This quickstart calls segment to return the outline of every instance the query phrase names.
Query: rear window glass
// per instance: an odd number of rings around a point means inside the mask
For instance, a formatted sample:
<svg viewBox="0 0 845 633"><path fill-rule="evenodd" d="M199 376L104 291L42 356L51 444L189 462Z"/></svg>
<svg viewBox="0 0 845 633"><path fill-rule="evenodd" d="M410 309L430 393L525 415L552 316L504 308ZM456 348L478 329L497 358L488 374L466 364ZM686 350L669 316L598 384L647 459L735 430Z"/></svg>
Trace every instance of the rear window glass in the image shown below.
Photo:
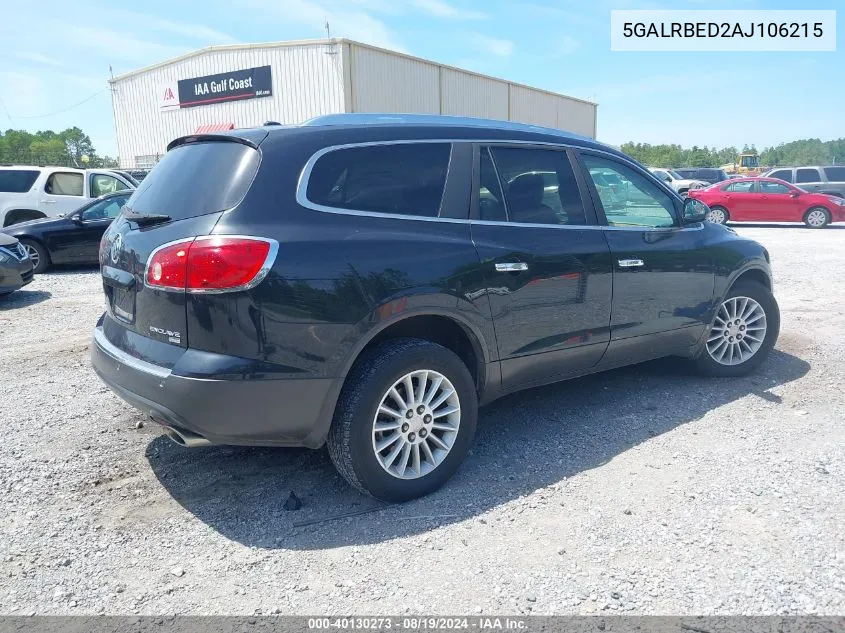
<svg viewBox="0 0 845 633"><path fill-rule="evenodd" d="M141 214L162 214L178 220L226 210L239 204L248 191L260 163L260 155L258 151L241 143L226 141L184 144L168 151L127 201L126 208Z"/></svg>
<svg viewBox="0 0 845 633"><path fill-rule="evenodd" d="M33 170L0 170L0 192L6 192L21 193L29 191L37 178L40 172Z"/></svg>
<svg viewBox="0 0 845 633"><path fill-rule="evenodd" d="M307 197L310 202L334 208L416 216L434 217L438 215L445 184L451 149L449 143L409 143L355 147L331 151L317 160L310 175L307 190Z"/></svg>
<svg viewBox="0 0 845 633"><path fill-rule="evenodd" d="M845 166L840 167L828 167L824 168L825 173L828 181L841 182L845 182Z"/></svg>

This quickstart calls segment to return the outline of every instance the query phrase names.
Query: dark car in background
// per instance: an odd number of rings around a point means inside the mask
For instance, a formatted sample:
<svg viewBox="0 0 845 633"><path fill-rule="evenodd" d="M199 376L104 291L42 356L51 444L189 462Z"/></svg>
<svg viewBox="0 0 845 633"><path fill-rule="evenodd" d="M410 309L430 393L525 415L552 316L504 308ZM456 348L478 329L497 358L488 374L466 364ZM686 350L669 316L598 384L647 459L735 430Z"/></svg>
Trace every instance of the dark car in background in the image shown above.
<svg viewBox="0 0 845 633"><path fill-rule="evenodd" d="M709 168L679 168L674 170L686 179L700 180L712 184L724 181L730 179L725 171L721 169Z"/></svg>
<svg viewBox="0 0 845 633"><path fill-rule="evenodd" d="M772 169L764 173L764 177L779 179L797 186L806 191L813 193L818 193L835 196L841 198L845 198L845 164L835 166L821 166L791 167L787 168L781 167Z"/></svg>
<svg viewBox="0 0 845 633"><path fill-rule="evenodd" d="M475 431L478 406L515 391L664 356L687 357L702 373L729 378L745 375L763 362L778 337L779 310L772 294L768 252L760 244L704 219L708 208L696 199L683 200L639 164L610 147L556 130L494 121L422 115L334 115L296 126L248 129L176 139L103 236L99 257L107 310L94 327L93 369L119 396L168 429L171 438L184 445L228 444L327 447L334 465L353 486L382 500L402 501L430 493L451 478L466 455ZM598 190L614 186L624 189L624 203Z"/></svg>
<svg viewBox="0 0 845 633"><path fill-rule="evenodd" d="M132 193L131 189L104 195L63 217L47 218L20 223L4 228L2 232L17 238L26 250L36 273L42 273L55 264L98 264L99 243L104 233Z"/></svg>
<svg viewBox="0 0 845 633"><path fill-rule="evenodd" d="M32 263L29 259L26 249L13 237L0 233L0 298L30 283L34 276Z"/></svg>

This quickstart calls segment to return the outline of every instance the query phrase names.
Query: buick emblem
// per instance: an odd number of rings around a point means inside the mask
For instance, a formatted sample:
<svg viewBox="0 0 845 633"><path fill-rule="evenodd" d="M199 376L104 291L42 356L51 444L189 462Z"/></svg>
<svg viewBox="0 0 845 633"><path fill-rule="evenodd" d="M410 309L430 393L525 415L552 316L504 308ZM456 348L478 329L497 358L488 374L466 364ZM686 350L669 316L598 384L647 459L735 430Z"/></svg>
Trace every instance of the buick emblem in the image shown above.
<svg viewBox="0 0 845 633"><path fill-rule="evenodd" d="M111 245L110 254L110 258L113 264L117 264L120 258L121 253L123 244L123 239L122 234L117 234Z"/></svg>

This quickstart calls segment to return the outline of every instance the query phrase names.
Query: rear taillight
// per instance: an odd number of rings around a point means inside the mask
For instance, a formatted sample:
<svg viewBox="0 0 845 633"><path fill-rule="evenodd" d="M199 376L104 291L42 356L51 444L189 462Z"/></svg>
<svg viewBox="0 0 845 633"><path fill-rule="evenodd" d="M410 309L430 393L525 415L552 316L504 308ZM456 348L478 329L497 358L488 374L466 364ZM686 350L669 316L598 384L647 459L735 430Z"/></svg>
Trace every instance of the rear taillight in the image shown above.
<svg viewBox="0 0 845 633"><path fill-rule="evenodd" d="M146 286L174 291L201 292L228 292L252 288L263 280L274 260L278 246L274 240L244 236L202 236L164 245L153 252L147 263L145 275Z"/></svg>

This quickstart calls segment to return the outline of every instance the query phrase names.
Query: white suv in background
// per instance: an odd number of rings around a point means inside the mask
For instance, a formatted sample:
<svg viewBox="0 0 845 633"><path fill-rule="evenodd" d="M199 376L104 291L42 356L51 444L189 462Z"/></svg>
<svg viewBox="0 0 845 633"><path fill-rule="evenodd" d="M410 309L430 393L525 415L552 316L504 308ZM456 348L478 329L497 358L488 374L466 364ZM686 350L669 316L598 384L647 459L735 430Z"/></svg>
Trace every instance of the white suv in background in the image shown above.
<svg viewBox="0 0 845 633"><path fill-rule="evenodd" d="M682 196L686 196L687 192L691 189L697 189L709 186L709 183L700 180L686 179L676 172L670 169L654 168L648 168L656 177L664 182Z"/></svg>
<svg viewBox="0 0 845 633"><path fill-rule="evenodd" d="M0 228L29 220L66 215L91 200L107 193L127 189L134 189L135 185L118 173L108 170L85 170L57 167L0 166Z"/></svg>

